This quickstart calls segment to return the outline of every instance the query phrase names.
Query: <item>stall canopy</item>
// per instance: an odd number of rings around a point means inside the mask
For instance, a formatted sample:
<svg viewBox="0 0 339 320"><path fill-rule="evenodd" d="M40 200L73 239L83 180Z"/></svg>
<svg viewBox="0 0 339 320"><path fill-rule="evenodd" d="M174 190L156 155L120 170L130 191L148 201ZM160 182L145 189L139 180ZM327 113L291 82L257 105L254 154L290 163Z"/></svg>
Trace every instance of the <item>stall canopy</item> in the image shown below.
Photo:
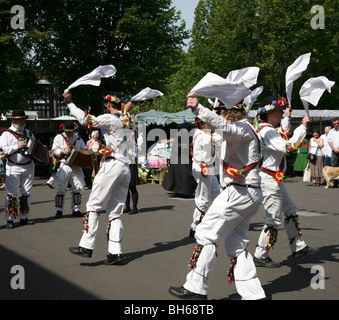
<svg viewBox="0 0 339 320"><path fill-rule="evenodd" d="M134 118L136 122L144 121L147 125L152 124L163 125L167 125L171 123L176 123L180 124L185 123L195 123L195 116L189 108L185 110L180 112L174 113L170 113L157 111L153 110L146 112L137 114ZM339 110L310 110L309 114L311 118L316 119L330 120L335 117L339 117ZM303 118L306 114L306 110L293 110L292 114L292 118ZM257 111L252 109L249 113L249 118L253 119L256 115Z"/></svg>
<svg viewBox="0 0 339 320"><path fill-rule="evenodd" d="M175 113L170 113L157 111L153 110L146 112L137 114L134 118L136 122L144 121L147 125L152 124L163 125L167 125L171 123L183 124L184 123L194 123L195 121L196 116L194 115L190 109L186 109L186 110Z"/></svg>
<svg viewBox="0 0 339 320"><path fill-rule="evenodd" d="M54 120L61 121L72 120L77 120L76 118L71 116L68 116L64 115L66 116L62 116L55 118L51 119Z"/></svg>
<svg viewBox="0 0 339 320"><path fill-rule="evenodd" d="M322 120L328 119L330 120L335 117L339 117L339 110L310 110L309 113L310 118L319 119L324 119ZM302 118L306 115L306 111L304 109L302 110L294 110L293 108L292 114L292 118ZM252 109L249 113L249 118L254 118L256 115L257 111Z"/></svg>

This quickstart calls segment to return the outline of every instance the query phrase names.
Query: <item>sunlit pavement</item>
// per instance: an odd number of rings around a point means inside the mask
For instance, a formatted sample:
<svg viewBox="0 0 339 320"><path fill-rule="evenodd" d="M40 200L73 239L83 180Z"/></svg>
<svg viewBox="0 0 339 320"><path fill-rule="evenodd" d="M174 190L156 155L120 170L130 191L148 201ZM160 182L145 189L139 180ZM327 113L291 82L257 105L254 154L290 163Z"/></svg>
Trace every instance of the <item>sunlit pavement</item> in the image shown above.
<svg viewBox="0 0 339 320"><path fill-rule="evenodd" d="M183 199L165 191L160 185L148 184L138 186L140 213L132 215L125 214L121 217L125 227L122 247L126 258L120 265L107 266L103 264L107 253L106 227L107 223L105 211L101 213L99 229L95 249L91 259L74 256L69 251L69 247L78 245L82 232L82 218L73 217L70 208L71 194L69 190L66 197L64 215L62 219L55 220L54 198L57 190L45 186L46 180L36 178L34 185L30 218L37 222L32 226L19 226L17 220L15 229L8 230L3 216L4 212L5 191L0 191L0 207L1 211L0 228L0 300L47 299L58 300L62 299L157 300L174 300L168 293L169 286L180 286L184 283L187 272L187 265L195 244L194 240L188 237L194 206L194 199ZM302 182L301 176L286 180L287 188L300 209L299 216L303 237L309 246L320 248L319 252L311 256L292 258L286 235L283 229L279 231L278 241L270 255L273 260L281 263L281 269L256 268L258 275L268 298L274 300L335 300L339 298L338 258L339 260L338 205L339 189L327 189ZM227 273L230 262L221 242L218 247L218 260L210 279L208 300L234 300L239 298L234 285L228 283ZM264 214L262 206L252 221L248 235L250 242L248 250L253 254L258 237L264 222ZM84 190L82 211L85 211L85 204L91 190Z"/></svg>

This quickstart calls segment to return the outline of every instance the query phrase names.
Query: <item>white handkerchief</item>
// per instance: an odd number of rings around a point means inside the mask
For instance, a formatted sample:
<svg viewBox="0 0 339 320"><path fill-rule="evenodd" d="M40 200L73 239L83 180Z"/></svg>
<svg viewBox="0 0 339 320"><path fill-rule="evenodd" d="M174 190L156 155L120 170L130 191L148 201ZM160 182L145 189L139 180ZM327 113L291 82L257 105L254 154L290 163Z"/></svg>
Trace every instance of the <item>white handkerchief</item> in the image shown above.
<svg viewBox="0 0 339 320"><path fill-rule="evenodd" d="M143 101L155 98L156 97L163 96L163 93L157 90L147 87L139 92L138 94L133 97L132 97L131 101L135 101L133 102L139 101Z"/></svg>
<svg viewBox="0 0 339 320"><path fill-rule="evenodd" d="M256 84L260 68L256 67L249 67L245 68L231 71L228 75L226 79L227 82L235 84L241 84L248 88L249 88Z"/></svg>
<svg viewBox="0 0 339 320"><path fill-rule="evenodd" d="M250 111L253 105L257 99L259 95L263 92L264 87L263 86L259 86L261 87L258 87L252 91L251 91L250 95L246 96L243 102L244 103L246 107L248 112Z"/></svg>
<svg viewBox="0 0 339 320"><path fill-rule="evenodd" d="M310 61L311 52L306 54L302 55L297 58L292 65L289 66L286 72L285 78L286 86L286 94L288 102L291 106L291 99L294 81L295 81L301 76L302 72L306 70Z"/></svg>
<svg viewBox="0 0 339 320"><path fill-rule="evenodd" d="M335 82L329 80L325 77L323 76L319 76L321 77L312 78L308 79L303 85L299 92L300 97L303 103L305 109L308 114L308 103L310 103L316 107L321 97L325 90L326 90L330 93L331 93L331 89Z"/></svg>
<svg viewBox="0 0 339 320"><path fill-rule="evenodd" d="M243 85L239 84L234 84L230 83L223 78L213 73L210 72L206 74L190 92L200 96L212 98L217 98L221 100L228 109L232 108L235 105L242 101L246 96L250 94L250 90Z"/></svg>
<svg viewBox="0 0 339 320"><path fill-rule="evenodd" d="M107 78L112 76L117 72L116 68L112 65L103 65L105 66L100 66L95 69L90 73L85 75L77 80L68 87L65 91L66 92L67 92L71 89L79 86L80 85L87 85L100 86L101 80L101 78Z"/></svg>

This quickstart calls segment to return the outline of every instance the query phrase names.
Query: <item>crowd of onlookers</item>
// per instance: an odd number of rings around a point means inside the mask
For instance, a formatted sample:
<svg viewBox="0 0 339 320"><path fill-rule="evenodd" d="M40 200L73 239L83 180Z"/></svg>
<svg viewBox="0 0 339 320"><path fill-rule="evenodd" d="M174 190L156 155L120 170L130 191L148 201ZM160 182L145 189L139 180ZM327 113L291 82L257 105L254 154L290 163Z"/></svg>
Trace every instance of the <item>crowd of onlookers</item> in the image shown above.
<svg viewBox="0 0 339 320"><path fill-rule="evenodd" d="M308 159L310 166L313 186L317 186L321 185L322 181L321 181L324 176L323 173L323 168L326 166L339 167L339 118L335 118L332 120L333 128L329 126L325 127L324 132L322 135L318 129L313 129L313 137L309 139Z"/></svg>

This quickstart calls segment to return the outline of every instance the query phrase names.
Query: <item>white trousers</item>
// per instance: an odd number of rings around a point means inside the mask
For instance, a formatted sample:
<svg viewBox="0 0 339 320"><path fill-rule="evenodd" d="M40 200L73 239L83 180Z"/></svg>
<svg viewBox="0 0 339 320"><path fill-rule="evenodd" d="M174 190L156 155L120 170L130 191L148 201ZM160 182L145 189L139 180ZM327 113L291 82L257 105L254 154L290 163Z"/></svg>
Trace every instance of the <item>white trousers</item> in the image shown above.
<svg viewBox="0 0 339 320"><path fill-rule="evenodd" d="M84 191L84 185L85 185L83 172L81 167L75 166L71 166L61 163L56 175L57 181L57 195L65 195L67 191L68 183L71 185L72 193L79 193ZM76 204L71 200L71 211L80 211L81 208L81 204ZM63 211L64 200L60 206L56 206L56 210Z"/></svg>
<svg viewBox="0 0 339 320"><path fill-rule="evenodd" d="M197 226L195 235L197 243L204 246L194 268L188 273L184 287L189 291L201 294L206 295L209 287L209 275L213 268L216 262L216 242L224 241L225 249L230 258L237 258L237 262L234 268L234 276L236 288L242 299L261 299L265 297L265 293L257 276L255 267L252 256L246 250L249 243L247 236L250 220L257 211L262 201L262 194L260 189L248 188L237 186L229 186L215 199L201 223Z"/></svg>
<svg viewBox="0 0 339 320"><path fill-rule="evenodd" d="M260 172L261 179L261 187L263 194L263 205L265 212L265 224L259 237L258 242L254 255L257 258L262 259L268 257L269 253L266 249L269 241L270 232L268 228L273 227L276 231L282 222L282 212L284 215L284 224L286 233L289 240L290 248L292 252L295 252L303 249L306 245L305 241L299 235L294 222L290 217L295 217L297 214L297 206L289 194L283 182L278 183L274 177L264 172Z"/></svg>
<svg viewBox="0 0 339 320"><path fill-rule="evenodd" d="M19 215L20 219L27 219L29 215L31 203L31 194L33 186L34 176L35 169L33 160L31 163L24 165L16 165L7 160L6 169L6 194L9 195L18 200L20 194L27 197L28 211L29 212L22 214L19 209ZM5 214L5 220L12 221L16 218L14 216ZM5 208L9 207L8 206L8 197L6 196L5 204Z"/></svg>
<svg viewBox="0 0 339 320"><path fill-rule="evenodd" d="M105 201L107 201L106 212L109 224L110 225L108 237L108 252L112 254L121 254L122 252L121 244L123 235L123 224L120 217L123 212L125 201L126 201L130 178L130 172L129 165L117 160L110 159L105 161L94 179L90 196L86 205L86 209L88 213L88 232L84 231L83 235L78 245L84 248L93 250L95 247L95 239L97 234L99 223L99 211L103 208Z"/></svg>
<svg viewBox="0 0 339 320"><path fill-rule="evenodd" d="M194 178L197 183L197 186L195 192L195 203L196 207L193 213L193 221L191 225L191 229L195 231L196 227L199 223L202 214L207 212L210 204L211 200L213 201L222 191L222 189L215 175L209 175L206 177L201 176L201 170L196 170L193 166L192 174Z"/></svg>

